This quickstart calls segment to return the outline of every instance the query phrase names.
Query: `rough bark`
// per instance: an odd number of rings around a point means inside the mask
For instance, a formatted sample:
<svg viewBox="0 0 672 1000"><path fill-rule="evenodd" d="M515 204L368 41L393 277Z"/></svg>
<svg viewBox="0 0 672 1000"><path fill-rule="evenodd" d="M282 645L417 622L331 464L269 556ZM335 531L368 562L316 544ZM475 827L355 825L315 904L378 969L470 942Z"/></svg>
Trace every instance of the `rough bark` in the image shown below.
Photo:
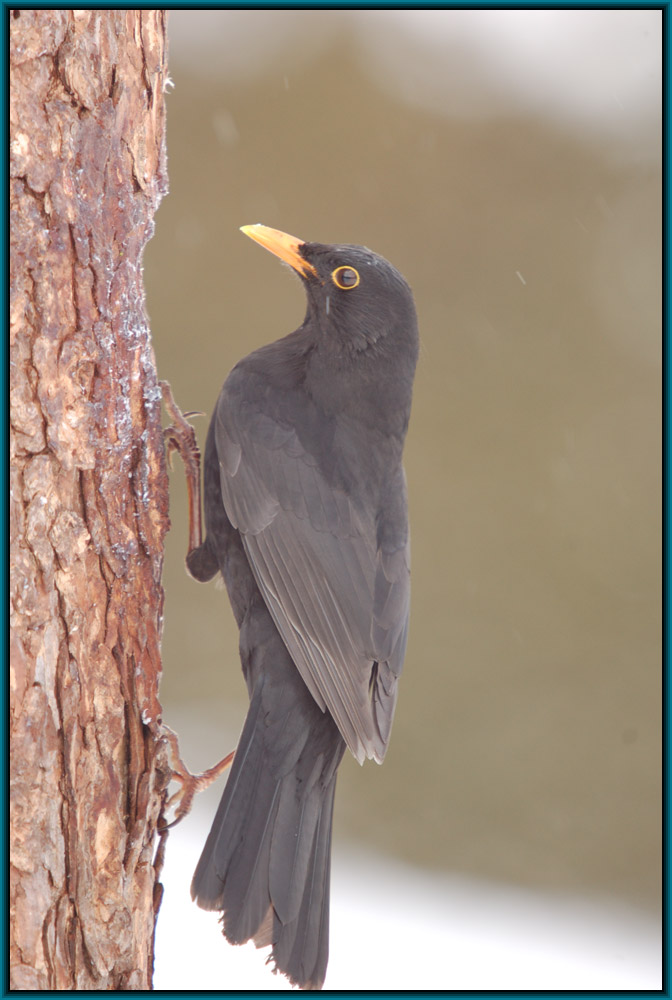
<svg viewBox="0 0 672 1000"><path fill-rule="evenodd" d="M163 760L159 700L162 549L167 523L167 487L160 416L161 399L144 307L141 262L156 207L166 188L164 142L165 14L159 10L15 10L10 12L10 200L11 224L10 361L10 644L10 846L10 987L21 990L151 989L155 901L159 895L156 858L156 829L168 774Z"/></svg>

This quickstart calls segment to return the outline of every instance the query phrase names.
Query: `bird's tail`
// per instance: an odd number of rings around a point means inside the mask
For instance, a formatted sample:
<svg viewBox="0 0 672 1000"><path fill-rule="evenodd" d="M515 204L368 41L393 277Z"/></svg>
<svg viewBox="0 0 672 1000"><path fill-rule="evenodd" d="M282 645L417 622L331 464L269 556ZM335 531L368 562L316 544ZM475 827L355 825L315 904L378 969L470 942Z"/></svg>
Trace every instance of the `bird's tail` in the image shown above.
<svg viewBox="0 0 672 1000"><path fill-rule="evenodd" d="M306 989L320 989L325 978L328 956L330 856L333 805L337 772L345 745L330 715L321 711L304 686L290 658L284 678L261 676L257 681L227 784L192 881L191 894L201 908L223 911L223 934L234 945L253 939L258 947L273 945L269 961L294 984Z"/></svg>

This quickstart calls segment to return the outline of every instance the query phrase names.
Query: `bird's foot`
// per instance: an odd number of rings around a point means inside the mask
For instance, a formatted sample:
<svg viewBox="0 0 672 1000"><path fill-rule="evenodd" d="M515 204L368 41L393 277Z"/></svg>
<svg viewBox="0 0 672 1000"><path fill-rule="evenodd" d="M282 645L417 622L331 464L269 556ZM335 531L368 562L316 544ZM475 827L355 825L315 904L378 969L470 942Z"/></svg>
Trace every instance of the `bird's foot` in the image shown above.
<svg viewBox="0 0 672 1000"><path fill-rule="evenodd" d="M166 452L170 467L172 468L172 453L177 451L188 469L194 465L200 466L200 451L197 444L194 429L187 419L199 416L205 416L204 411L189 411L182 413L175 403L168 382L160 383L164 389L164 403L173 423L163 430Z"/></svg>
<svg viewBox="0 0 672 1000"><path fill-rule="evenodd" d="M163 729L163 735L169 748L168 757L172 771L172 777L180 786L164 805L163 811L164 817L170 809L175 809L174 817L171 822L165 823L160 827L161 831L170 829L179 823L190 811L196 794L210 786L231 764L234 758L235 750L230 753L213 767L199 774L194 775L188 770L181 759L177 734L164 724Z"/></svg>
<svg viewBox="0 0 672 1000"><path fill-rule="evenodd" d="M175 402L170 385L167 381L160 381L164 405L172 423L163 431L168 461L172 468L172 452L177 451L184 464L187 483L189 515L189 552L199 547L202 541L200 480L200 463L201 457L194 429L187 418L206 415L199 411L190 411L183 414Z"/></svg>

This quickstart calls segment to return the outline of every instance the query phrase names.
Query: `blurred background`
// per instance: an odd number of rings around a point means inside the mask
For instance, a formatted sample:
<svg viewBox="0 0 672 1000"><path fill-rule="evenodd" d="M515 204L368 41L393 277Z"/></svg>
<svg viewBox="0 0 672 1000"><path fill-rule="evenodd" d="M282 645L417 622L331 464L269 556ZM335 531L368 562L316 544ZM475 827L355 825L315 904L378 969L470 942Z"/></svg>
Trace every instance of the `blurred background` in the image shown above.
<svg viewBox="0 0 672 1000"><path fill-rule="evenodd" d="M413 546L412 627L390 750L383 767L343 760L335 813L332 956L326 988L405 988L659 988L661 842L661 10L183 10L169 13L171 91L167 94L169 189L144 259L147 296L160 377L169 380L181 409L208 412L194 421L202 444L220 385L239 357L299 326L305 303L299 280L237 229L258 221L308 240L365 244L395 263L415 290L422 344L406 453ZM177 461L171 476L171 529L166 552L162 698L166 722L179 732L185 760L194 771L209 767L236 744L248 702L237 655L237 632L224 590L197 584L186 576L187 511L183 472ZM156 988L281 988L254 951L237 984L233 964L248 952L224 945L213 914L201 914L189 900L188 885L222 790L219 782L170 838L157 951ZM195 934L199 973L174 948L175 935ZM399 955L376 944L387 920L399 937ZM366 973L355 962L366 942Z"/></svg>

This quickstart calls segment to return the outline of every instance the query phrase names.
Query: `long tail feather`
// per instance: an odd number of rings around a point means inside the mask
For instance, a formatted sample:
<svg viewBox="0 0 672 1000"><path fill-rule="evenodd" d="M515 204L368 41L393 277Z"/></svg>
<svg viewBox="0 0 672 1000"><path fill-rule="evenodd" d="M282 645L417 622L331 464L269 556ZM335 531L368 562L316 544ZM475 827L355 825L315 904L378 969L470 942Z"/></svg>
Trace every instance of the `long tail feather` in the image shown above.
<svg viewBox="0 0 672 1000"><path fill-rule="evenodd" d="M223 911L223 933L232 944L254 939L258 946L273 944L270 960L293 984L319 990L325 978L328 955L329 892L331 828L337 769L346 746L330 716L322 712L312 698L278 637L272 673L260 671L228 781L192 882L192 896L203 908Z"/></svg>

